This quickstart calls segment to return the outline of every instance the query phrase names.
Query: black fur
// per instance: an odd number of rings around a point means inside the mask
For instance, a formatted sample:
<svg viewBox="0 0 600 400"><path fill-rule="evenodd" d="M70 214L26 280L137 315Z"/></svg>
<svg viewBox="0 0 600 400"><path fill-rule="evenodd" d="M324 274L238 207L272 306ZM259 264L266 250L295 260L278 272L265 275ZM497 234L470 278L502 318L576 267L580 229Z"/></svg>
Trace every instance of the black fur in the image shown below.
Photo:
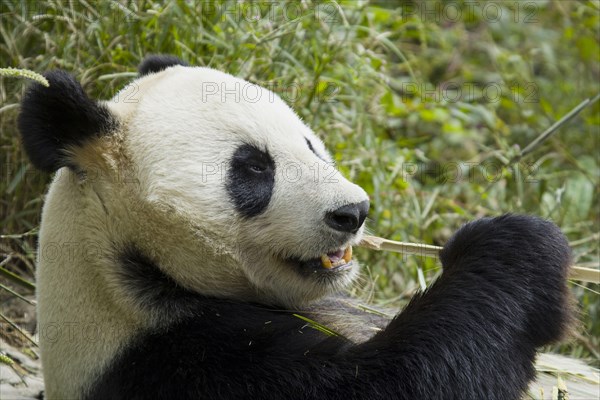
<svg viewBox="0 0 600 400"><path fill-rule="evenodd" d="M32 84L24 96L18 121L18 125L22 138L23 145L31 161L37 168L51 173L64 166L76 167L70 163L65 151L70 147L82 145L87 140L109 132L116 126L116 121L107 108L87 96L79 83L67 72L60 70L55 70L44 74L50 85L46 87L38 83Z"/></svg>
<svg viewBox="0 0 600 400"><path fill-rule="evenodd" d="M139 66L138 69L140 76L142 76L162 71L169 67L177 65L188 66L189 64L172 55L150 55L145 58Z"/></svg>
<svg viewBox="0 0 600 400"><path fill-rule="evenodd" d="M235 152L230 162L227 178L227 191L238 212L245 217L252 217L258 215L264 211L270 202L275 182L275 163L269 154L250 144L242 144Z"/></svg>
<svg viewBox="0 0 600 400"><path fill-rule="evenodd" d="M382 331L366 342L355 345L339 337L326 335L309 327L290 313L254 304L195 297L195 315L180 321L164 330L142 333L113 363L88 393L87 399L332 399L519 400L534 375L535 348L558 339L571 320L566 279L571 259L568 243L557 227L549 222L526 216L505 216L499 218L478 220L460 229L444 248L441 257L445 272L424 292L416 295L405 309ZM147 288L157 297L158 275L142 273L146 266L134 273L138 286ZM165 297L171 301L176 299L167 289ZM146 275L151 284L141 283Z"/></svg>
<svg viewBox="0 0 600 400"><path fill-rule="evenodd" d="M305 138L305 140L307 144L309 149L319 158L325 161L325 158L321 155L316 152L312 144L308 138Z"/></svg>
<svg viewBox="0 0 600 400"><path fill-rule="evenodd" d="M124 249L117 253L117 260L119 279L128 295L136 301L138 307L150 311L162 313L170 318L175 318L179 316L193 314L198 302L198 295L184 288L163 272L159 268L150 258L145 255L133 244L129 244Z"/></svg>
<svg viewBox="0 0 600 400"><path fill-rule="evenodd" d="M312 144L308 138L305 138L305 140L309 148L314 154L318 156L313 147Z"/></svg>

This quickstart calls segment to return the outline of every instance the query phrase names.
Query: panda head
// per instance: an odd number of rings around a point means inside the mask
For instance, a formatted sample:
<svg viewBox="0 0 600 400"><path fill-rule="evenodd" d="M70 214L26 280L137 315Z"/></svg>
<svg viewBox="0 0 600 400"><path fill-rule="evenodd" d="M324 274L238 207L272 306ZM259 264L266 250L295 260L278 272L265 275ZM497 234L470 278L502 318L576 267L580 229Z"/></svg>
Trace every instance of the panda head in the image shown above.
<svg viewBox="0 0 600 400"><path fill-rule="evenodd" d="M33 164L42 170L59 172L55 181L60 181L61 204L47 204L46 208L64 208L85 216L85 236L105 244L107 252L101 256L109 287L122 287L122 264L116 256L133 247L155 263L163 274L187 289L208 295L297 306L347 286L357 274L358 264L351 259L351 246L359 241L369 206L368 197L362 189L346 180L335 168L323 144L287 105L272 92L216 70L188 66L174 57L152 56L140 66L140 76L109 101L100 102L89 99L78 82L61 70L45 74L51 87L34 84L25 95L19 121L24 146ZM69 225L68 216L55 223Z"/></svg>

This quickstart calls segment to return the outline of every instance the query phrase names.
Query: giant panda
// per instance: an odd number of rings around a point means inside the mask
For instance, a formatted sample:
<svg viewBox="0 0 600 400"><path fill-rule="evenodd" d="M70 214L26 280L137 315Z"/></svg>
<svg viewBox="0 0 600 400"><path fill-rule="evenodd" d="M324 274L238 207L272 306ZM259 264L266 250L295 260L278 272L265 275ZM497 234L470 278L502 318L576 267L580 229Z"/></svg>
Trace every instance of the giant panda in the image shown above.
<svg viewBox="0 0 600 400"><path fill-rule="evenodd" d="M37 288L40 346L47 399L497 399L519 399L534 375L536 348L560 339L573 321L566 281L571 258L568 242L555 224L532 216L508 215L471 221L453 235L441 252L442 274L428 289L415 295L405 309L390 321L371 315L357 316L341 292L356 279L359 267L350 250L361 240L369 207L368 194L336 172L322 142L277 95L213 68L192 67L173 56L150 56L139 66L139 77L108 102L90 99L72 75L60 70L45 73L50 87L34 84L25 93L18 122L24 148L34 166L46 172L56 172L45 199L39 235Z"/></svg>

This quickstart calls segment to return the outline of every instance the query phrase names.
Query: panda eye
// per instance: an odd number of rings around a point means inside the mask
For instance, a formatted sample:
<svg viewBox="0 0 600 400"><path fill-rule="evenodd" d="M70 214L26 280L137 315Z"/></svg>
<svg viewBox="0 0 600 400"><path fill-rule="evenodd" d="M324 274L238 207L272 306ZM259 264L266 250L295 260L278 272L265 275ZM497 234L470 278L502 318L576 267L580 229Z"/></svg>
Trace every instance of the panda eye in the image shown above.
<svg viewBox="0 0 600 400"><path fill-rule="evenodd" d="M248 174L255 175L260 175L274 171L274 164L272 159L267 152L261 150L252 145L244 144L238 148L233 157L231 166L233 170L244 171Z"/></svg>
<svg viewBox="0 0 600 400"><path fill-rule="evenodd" d="M251 171L255 173L262 173L266 171L267 170L267 166L265 165L261 165L257 163L249 163L247 166L247 168Z"/></svg>

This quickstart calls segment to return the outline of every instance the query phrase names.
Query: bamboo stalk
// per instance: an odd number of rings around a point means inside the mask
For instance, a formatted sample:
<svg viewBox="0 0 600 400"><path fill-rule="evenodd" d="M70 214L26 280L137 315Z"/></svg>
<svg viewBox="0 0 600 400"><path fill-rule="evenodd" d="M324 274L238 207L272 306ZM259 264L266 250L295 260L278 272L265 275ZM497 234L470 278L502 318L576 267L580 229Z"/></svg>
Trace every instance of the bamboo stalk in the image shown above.
<svg viewBox="0 0 600 400"><path fill-rule="evenodd" d="M22 278L18 275L4 268L3 267L11 260L12 256L9 254L4 260L0 261L0 275L1 275L15 283L32 290L35 290L35 285Z"/></svg>
<svg viewBox="0 0 600 400"><path fill-rule="evenodd" d="M430 245L402 242L395 241L373 236L364 236L359 246L373 250L397 252L398 253L414 255L426 257L437 258L442 247ZM579 281L600 284L600 269L572 266L570 278Z"/></svg>
<svg viewBox="0 0 600 400"><path fill-rule="evenodd" d="M436 258L438 257L441 247L437 246L411 243L394 241L374 236L364 236L359 246L375 250L389 251L413 255Z"/></svg>
<svg viewBox="0 0 600 400"><path fill-rule="evenodd" d="M509 162L510 164L521 159L530 153L542 143L559 130L559 129L576 116L587 107L593 104L600 99L600 94L597 94L595 97L586 99L568 113L561 118L545 131L542 133Z"/></svg>
<svg viewBox="0 0 600 400"><path fill-rule="evenodd" d="M37 305L36 304L36 302L28 299L22 295L17 292L14 291L10 288L2 284L0 284L0 289L2 289L8 292L33 306Z"/></svg>
<svg viewBox="0 0 600 400"><path fill-rule="evenodd" d="M580 281L584 282L588 282L598 284L600 284L600 269L588 268L576 266L573 266L571 272L571 279Z"/></svg>
<svg viewBox="0 0 600 400"><path fill-rule="evenodd" d="M38 345L34 339L25 331L20 328L20 327L7 317L1 313L0 314L0 319L2 319L5 321L24 337L36 347L38 347Z"/></svg>

